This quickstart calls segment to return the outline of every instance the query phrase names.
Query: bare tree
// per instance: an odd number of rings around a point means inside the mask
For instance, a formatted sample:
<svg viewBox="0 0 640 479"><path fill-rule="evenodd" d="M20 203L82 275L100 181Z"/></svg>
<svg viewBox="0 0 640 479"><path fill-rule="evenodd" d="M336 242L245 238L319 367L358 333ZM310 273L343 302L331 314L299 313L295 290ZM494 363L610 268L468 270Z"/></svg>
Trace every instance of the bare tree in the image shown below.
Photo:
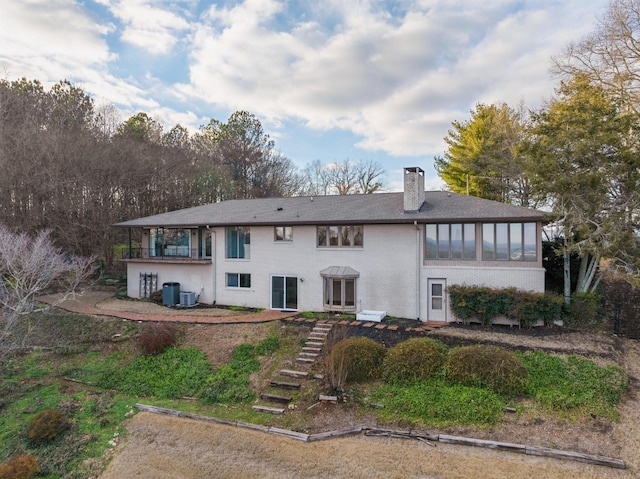
<svg viewBox="0 0 640 479"><path fill-rule="evenodd" d="M586 74L592 83L601 85L627 104L635 113L640 113L640 0L612 0L605 14L599 18L595 29L580 41L570 43L561 55L553 58L555 72L569 79L580 73Z"/></svg>
<svg viewBox="0 0 640 479"><path fill-rule="evenodd" d="M304 192L308 195L319 195L336 194L340 195L355 194L370 194L380 190L384 187L384 170L380 164L374 161L361 161L355 162L347 159L343 161L324 165L319 160L315 160L306 167L303 172Z"/></svg>
<svg viewBox="0 0 640 479"><path fill-rule="evenodd" d="M13 233L7 227L0 225L0 358L16 348L25 346L24 342L25 336L19 338L14 335L18 322L31 315L39 304L36 299L38 295L51 291L62 292L57 304L76 292L82 282L86 280L94 271L95 258L91 257L83 258L66 255L52 244L49 231L40 232L34 239L25 233Z"/></svg>

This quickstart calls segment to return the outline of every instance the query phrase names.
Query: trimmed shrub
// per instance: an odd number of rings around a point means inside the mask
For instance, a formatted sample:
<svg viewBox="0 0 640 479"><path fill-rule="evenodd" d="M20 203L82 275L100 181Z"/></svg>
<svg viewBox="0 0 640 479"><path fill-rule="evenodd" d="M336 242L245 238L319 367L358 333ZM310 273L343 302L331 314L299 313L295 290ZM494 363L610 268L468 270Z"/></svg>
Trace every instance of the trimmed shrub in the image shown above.
<svg viewBox="0 0 640 479"><path fill-rule="evenodd" d="M484 345L475 345L457 348L451 351L445 361L446 374L449 379L455 382L470 386L488 387L500 394L511 395L521 395L527 391L528 379L528 374L521 357L507 350L496 346Z"/></svg>
<svg viewBox="0 0 640 479"><path fill-rule="evenodd" d="M451 285L448 290L451 308L456 317L467 323L473 320L478 320L485 326L491 325L494 319L502 316L518 321L521 327L530 327L540 321L546 325L550 325L557 321L562 319L563 303L563 298L557 294L547 293L543 294L519 290L515 288L495 289L477 286Z"/></svg>
<svg viewBox="0 0 640 479"><path fill-rule="evenodd" d="M387 352L383 367L383 378L389 382L400 382L417 381L431 377L442 368L447 352L447 347L441 342L431 338L413 338L398 344Z"/></svg>
<svg viewBox="0 0 640 479"><path fill-rule="evenodd" d="M47 409L33 416L28 425L27 430L27 436L30 442L35 445L39 445L49 441L55 438L65 430L69 425L63 413L56 409Z"/></svg>
<svg viewBox="0 0 640 479"><path fill-rule="evenodd" d="M15 457L5 464L0 465L0 477L4 479L32 479L37 474L42 471L38 465L38 459L36 456L29 454L23 454Z"/></svg>
<svg viewBox="0 0 640 479"><path fill-rule="evenodd" d="M326 361L327 376L332 387L337 390L342 390L347 382L361 382L381 378L382 366L386 351L381 344L369 338L356 337L342 340L333 347Z"/></svg>
<svg viewBox="0 0 640 479"><path fill-rule="evenodd" d="M141 351L144 355L157 355L162 353L168 348L176 345L178 338L178 328L172 324L161 322L144 323L138 339L138 344Z"/></svg>

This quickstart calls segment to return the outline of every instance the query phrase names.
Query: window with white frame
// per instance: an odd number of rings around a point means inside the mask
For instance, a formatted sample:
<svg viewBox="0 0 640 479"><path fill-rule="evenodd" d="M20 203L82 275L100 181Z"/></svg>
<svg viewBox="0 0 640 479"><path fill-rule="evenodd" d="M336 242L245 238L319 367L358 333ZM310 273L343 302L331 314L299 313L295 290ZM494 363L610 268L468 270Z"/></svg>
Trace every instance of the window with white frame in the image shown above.
<svg viewBox="0 0 640 479"><path fill-rule="evenodd" d="M251 288L251 274L237 273L226 273L226 286L229 288Z"/></svg>
<svg viewBox="0 0 640 479"><path fill-rule="evenodd" d="M293 240L292 235L292 226L274 226L274 240L280 242L290 242Z"/></svg>
<svg viewBox="0 0 640 479"><path fill-rule="evenodd" d="M226 258L231 259L250 259L250 227L226 227Z"/></svg>
<svg viewBox="0 0 640 479"><path fill-rule="evenodd" d="M363 247L363 225L330 225L328 226L317 226L317 247Z"/></svg>

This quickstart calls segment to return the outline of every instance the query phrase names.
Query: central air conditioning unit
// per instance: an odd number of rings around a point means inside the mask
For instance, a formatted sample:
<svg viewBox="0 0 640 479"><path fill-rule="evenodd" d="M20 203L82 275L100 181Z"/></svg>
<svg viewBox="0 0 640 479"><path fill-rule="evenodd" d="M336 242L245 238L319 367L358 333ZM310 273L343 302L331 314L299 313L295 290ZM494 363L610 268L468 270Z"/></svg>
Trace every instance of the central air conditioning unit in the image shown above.
<svg viewBox="0 0 640 479"><path fill-rule="evenodd" d="M196 302L195 292L181 292L180 295L180 306L185 307L195 306Z"/></svg>

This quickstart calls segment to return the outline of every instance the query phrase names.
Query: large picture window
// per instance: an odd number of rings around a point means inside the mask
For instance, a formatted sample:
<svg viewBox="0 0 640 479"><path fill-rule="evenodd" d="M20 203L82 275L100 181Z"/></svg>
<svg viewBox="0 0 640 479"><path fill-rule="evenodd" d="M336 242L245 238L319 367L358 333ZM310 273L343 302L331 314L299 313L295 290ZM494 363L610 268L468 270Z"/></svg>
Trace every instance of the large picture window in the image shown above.
<svg viewBox="0 0 640 479"><path fill-rule="evenodd" d="M150 228L150 248L149 255L152 257L172 256L177 257L189 257L191 254L191 239L190 230L182 228Z"/></svg>
<svg viewBox="0 0 640 479"><path fill-rule="evenodd" d="M226 227L226 258L233 259L250 259L250 227Z"/></svg>
<svg viewBox="0 0 640 479"><path fill-rule="evenodd" d="M317 226L317 246L322 247L363 247L363 225L337 225L335 226Z"/></svg>
<svg viewBox="0 0 640 479"><path fill-rule="evenodd" d="M464 224L427 224L425 238L426 245L425 258L433 260L439 259L448 260L476 260L476 245L475 224Z"/></svg>
<svg viewBox="0 0 640 479"><path fill-rule="evenodd" d="M482 225L482 259L486 261L537 261L537 232L536 223L486 223Z"/></svg>

